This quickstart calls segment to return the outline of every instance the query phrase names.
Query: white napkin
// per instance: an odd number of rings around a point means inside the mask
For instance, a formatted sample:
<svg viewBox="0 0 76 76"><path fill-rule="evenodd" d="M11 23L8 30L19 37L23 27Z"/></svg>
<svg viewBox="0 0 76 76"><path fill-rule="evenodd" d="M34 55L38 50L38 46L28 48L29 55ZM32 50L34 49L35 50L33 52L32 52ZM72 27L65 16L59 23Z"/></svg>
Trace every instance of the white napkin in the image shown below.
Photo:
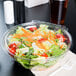
<svg viewBox="0 0 76 76"><path fill-rule="evenodd" d="M35 76L62 76L62 75L65 76L69 76L67 75L63 75L63 73L64 71L68 73L69 70L70 72L73 68L75 64L76 66L76 55L70 51L68 51L64 58L59 60L60 61L56 62L58 63L44 71L36 71L32 69L31 70L33 74L34 72ZM60 72L62 72L61 75L60 74ZM59 73L59 75L56 74ZM75 70L76 70L76 69L75 68ZM65 74L66 74L66 73L65 72ZM75 74L75 76L76 76L76 75Z"/></svg>
<svg viewBox="0 0 76 76"><path fill-rule="evenodd" d="M44 4L49 2L49 0L25 0L25 6L29 8L34 7L39 5Z"/></svg>

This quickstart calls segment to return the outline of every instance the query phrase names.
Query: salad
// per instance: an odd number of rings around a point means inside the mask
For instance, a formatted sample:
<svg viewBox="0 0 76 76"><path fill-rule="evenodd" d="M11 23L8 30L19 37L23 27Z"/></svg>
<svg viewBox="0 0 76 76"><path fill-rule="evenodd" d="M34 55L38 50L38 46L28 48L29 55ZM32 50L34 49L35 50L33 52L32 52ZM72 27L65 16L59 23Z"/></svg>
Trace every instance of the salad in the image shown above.
<svg viewBox="0 0 76 76"><path fill-rule="evenodd" d="M63 54L66 50L68 46L67 45L66 41L67 39L63 33L61 29L55 30L50 29L48 28L50 27L45 24L40 24L40 26L39 27L35 26L31 26L23 27L19 26L14 33L9 35L8 38L8 48L9 52L13 57L14 55L14 58L26 68L28 69L33 67L36 66L41 66L48 67L52 65L56 62L56 58L54 61L54 58L51 57L57 57L57 58ZM49 59L52 58L52 60Z"/></svg>

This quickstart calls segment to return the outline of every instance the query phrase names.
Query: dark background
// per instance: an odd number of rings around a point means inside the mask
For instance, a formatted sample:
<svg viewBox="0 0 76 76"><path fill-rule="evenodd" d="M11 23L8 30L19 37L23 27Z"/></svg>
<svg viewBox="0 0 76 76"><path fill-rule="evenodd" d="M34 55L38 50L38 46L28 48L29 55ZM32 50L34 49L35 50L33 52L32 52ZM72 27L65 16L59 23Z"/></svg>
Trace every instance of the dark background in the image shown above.
<svg viewBox="0 0 76 76"><path fill-rule="evenodd" d="M21 65L16 62L14 62L14 61L10 56L5 54L1 47L1 41L0 43L0 76L33 76L31 72L28 70L24 69ZM71 33L73 40L73 42L71 50L72 52L76 53L76 0L69 0L67 11L65 22L65 26L68 27L70 33ZM26 17L25 15L26 20L25 18L26 21L24 22L28 22L32 20L38 20L45 21L49 22L50 20L50 11L49 4L46 4L42 5L32 8L27 9L29 8L25 8L25 13ZM7 31L7 27L6 27L4 19L3 6L3 2L0 2L0 39L1 39L5 31Z"/></svg>

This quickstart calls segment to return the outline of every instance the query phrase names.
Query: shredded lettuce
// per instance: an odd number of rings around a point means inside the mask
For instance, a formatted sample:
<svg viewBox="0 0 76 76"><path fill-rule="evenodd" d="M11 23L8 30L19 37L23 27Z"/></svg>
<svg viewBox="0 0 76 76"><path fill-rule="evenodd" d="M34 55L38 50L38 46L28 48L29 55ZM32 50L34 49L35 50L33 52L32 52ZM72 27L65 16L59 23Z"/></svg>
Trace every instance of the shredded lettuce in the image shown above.
<svg viewBox="0 0 76 76"><path fill-rule="evenodd" d="M19 48L19 49L27 47L23 44L22 44L18 46Z"/></svg>
<svg viewBox="0 0 76 76"><path fill-rule="evenodd" d="M23 31L20 29L23 27L18 27L17 31L16 29L16 34L23 34Z"/></svg>
<svg viewBox="0 0 76 76"><path fill-rule="evenodd" d="M44 25L46 24L41 24L39 29L41 32L46 31L47 34L49 31L48 26Z"/></svg>
<svg viewBox="0 0 76 76"><path fill-rule="evenodd" d="M63 34L61 29L60 29L55 32L58 34Z"/></svg>
<svg viewBox="0 0 76 76"><path fill-rule="evenodd" d="M31 54L34 52L34 51L32 47L29 48L29 52L27 52L25 56L22 56L23 51L22 53L23 50L19 50L19 48L16 52L18 51L19 53L17 55L17 52L15 56L21 57L23 59L17 58L16 58L18 62L22 64L24 67L28 69L32 67L34 65L32 64L31 63L31 59L37 58L39 56L35 56ZM25 50L26 50L26 49L25 48Z"/></svg>
<svg viewBox="0 0 76 76"><path fill-rule="evenodd" d="M57 45L53 45L49 48L51 48L52 54L54 56L60 56L62 54L64 54L62 53L66 50L59 49L61 48Z"/></svg>

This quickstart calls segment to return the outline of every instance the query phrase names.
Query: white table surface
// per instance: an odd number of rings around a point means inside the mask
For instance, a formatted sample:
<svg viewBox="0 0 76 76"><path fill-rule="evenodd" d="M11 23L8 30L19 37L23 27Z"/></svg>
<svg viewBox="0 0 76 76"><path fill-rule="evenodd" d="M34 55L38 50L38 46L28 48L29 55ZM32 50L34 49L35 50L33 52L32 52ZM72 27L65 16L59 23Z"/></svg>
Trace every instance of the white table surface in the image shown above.
<svg viewBox="0 0 76 76"><path fill-rule="evenodd" d="M48 70L45 70L45 71L33 71L32 69L31 71L33 72L36 76L76 76L76 55L70 51L66 55L63 60L60 61L58 62L61 62L61 63L59 63L60 65L55 65L55 67L57 67L60 66L62 64L63 65L63 64L66 65L66 64L64 64L66 61L64 62L65 59L67 59L68 60L67 65L69 65L70 67L65 67L65 68L59 67L58 69L55 70L53 70L54 67L48 69ZM53 70L53 72L52 71ZM52 69L52 70L51 69Z"/></svg>
<svg viewBox="0 0 76 76"><path fill-rule="evenodd" d="M63 69L59 71L53 75L49 75L52 76L76 76L76 55L74 53L70 52L68 54L70 59L75 62L74 63L73 65L72 63L72 69L68 70ZM69 54L70 54L70 55L69 56Z"/></svg>

